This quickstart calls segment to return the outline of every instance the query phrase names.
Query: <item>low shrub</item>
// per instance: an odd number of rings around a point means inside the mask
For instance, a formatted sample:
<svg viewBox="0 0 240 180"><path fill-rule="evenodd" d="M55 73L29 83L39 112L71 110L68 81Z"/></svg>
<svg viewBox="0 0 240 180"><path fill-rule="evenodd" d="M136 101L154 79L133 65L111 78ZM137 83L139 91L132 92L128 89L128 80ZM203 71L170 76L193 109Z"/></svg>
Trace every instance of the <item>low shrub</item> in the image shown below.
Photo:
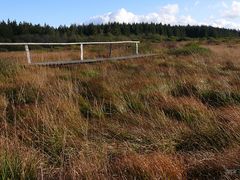
<svg viewBox="0 0 240 180"><path fill-rule="evenodd" d="M185 46L180 48L170 49L168 52L168 54L178 56L184 56L196 54L201 55L208 55L210 52L210 50L206 48L202 47L201 47L198 45L194 43L190 43Z"/></svg>

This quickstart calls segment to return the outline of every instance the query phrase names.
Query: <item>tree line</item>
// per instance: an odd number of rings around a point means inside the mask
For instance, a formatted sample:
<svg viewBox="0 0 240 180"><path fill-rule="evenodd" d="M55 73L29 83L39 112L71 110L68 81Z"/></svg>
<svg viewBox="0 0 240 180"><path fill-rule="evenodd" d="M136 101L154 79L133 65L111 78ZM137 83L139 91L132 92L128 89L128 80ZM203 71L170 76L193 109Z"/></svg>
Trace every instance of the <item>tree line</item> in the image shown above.
<svg viewBox="0 0 240 180"><path fill-rule="evenodd" d="M0 42L68 42L81 41L87 38L94 37L129 37L134 36L136 37L152 35L156 35L169 38L173 37L180 38L236 38L240 37L240 32L239 30L220 28L209 26L183 26L177 25L173 26L165 24L145 23L124 24L117 23L113 23L96 25L92 24L84 25L79 25L73 24L69 26L64 26L54 27L44 24L46 25L35 24L24 22L17 23L16 21L12 21L8 20L7 22L3 21L0 22Z"/></svg>

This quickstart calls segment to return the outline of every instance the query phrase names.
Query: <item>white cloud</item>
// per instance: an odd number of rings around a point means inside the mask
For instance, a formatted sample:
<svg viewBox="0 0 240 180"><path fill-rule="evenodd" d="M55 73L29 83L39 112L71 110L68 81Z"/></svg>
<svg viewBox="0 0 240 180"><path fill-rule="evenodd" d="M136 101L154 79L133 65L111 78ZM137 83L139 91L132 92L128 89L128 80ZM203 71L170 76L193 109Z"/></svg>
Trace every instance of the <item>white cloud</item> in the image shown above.
<svg viewBox="0 0 240 180"><path fill-rule="evenodd" d="M240 17L240 2L238 1L233 1L231 6L230 8L226 7L226 9L223 14L224 19L225 18L229 18L232 19Z"/></svg>
<svg viewBox="0 0 240 180"><path fill-rule="evenodd" d="M224 8L228 8L228 5L223 1L222 0L222 5Z"/></svg>
<svg viewBox="0 0 240 180"><path fill-rule="evenodd" d="M180 23L178 24L185 25L196 25L199 23L189 15L187 16L181 16L178 21Z"/></svg>
<svg viewBox="0 0 240 180"><path fill-rule="evenodd" d="M87 23L101 24L103 23L104 24L109 22L130 23L139 23L143 22L154 23L173 24L171 25L180 24L192 24L196 22L191 16L178 16L179 12L179 8L178 4L169 4L161 8L159 12L154 12L144 15L137 15L131 12L130 12L123 8L115 12L110 12L106 14L92 17L90 19Z"/></svg>
<svg viewBox="0 0 240 180"><path fill-rule="evenodd" d="M111 22L128 23L132 23L140 21L138 19L139 17L132 13L127 11L127 10L123 8L115 12L110 12L106 14L102 15L96 16L91 17L89 21L87 22L90 23L99 24L103 24Z"/></svg>
<svg viewBox="0 0 240 180"><path fill-rule="evenodd" d="M229 21L225 19L215 19L212 23L208 24L213 26L216 27L224 28L233 29L240 29L240 24L238 23L232 22L234 21Z"/></svg>
<svg viewBox="0 0 240 180"><path fill-rule="evenodd" d="M198 0L196 0L194 4L194 6L198 6L200 3L200 1Z"/></svg>
<svg viewBox="0 0 240 180"><path fill-rule="evenodd" d="M165 6L160 10L160 14L170 14L174 15L178 14L179 10L179 8L178 4L169 4Z"/></svg>
<svg viewBox="0 0 240 180"><path fill-rule="evenodd" d="M160 8L159 12L154 12L143 15L139 15L135 14L132 12L130 12L123 8L115 12L110 12L105 14L92 17L86 22L85 23L103 24L116 22L121 23L139 23L143 22L148 23L159 23L175 25L208 25L217 27L221 27L233 29L240 29L240 24L233 20L230 20L229 17L234 17L239 16L240 18L240 2L234 1L233 2L231 7L227 8L224 3L224 5L226 10L224 13L224 17L223 15L222 18L217 18L213 16L204 21L200 22L196 20L190 15L180 15L180 10L178 4L169 4L161 8Z"/></svg>

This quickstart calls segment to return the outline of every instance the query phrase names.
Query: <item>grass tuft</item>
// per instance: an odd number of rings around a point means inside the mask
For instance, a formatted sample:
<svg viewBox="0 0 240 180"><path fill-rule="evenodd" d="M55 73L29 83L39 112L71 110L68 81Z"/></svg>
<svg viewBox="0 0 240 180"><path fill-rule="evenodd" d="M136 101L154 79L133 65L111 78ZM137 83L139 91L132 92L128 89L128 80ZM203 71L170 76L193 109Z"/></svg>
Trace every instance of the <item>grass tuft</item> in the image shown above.
<svg viewBox="0 0 240 180"><path fill-rule="evenodd" d="M210 160L205 160L203 162L193 166L188 169L186 173L187 179L222 179L225 173L225 170L223 166L219 164Z"/></svg>
<svg viewBox="0 0 240 180"><path fill-rule="evenodd" d="M197 44L193 43L189 43L191 44L188 44L183 47L172 49L171 49L167 52L171 55L180 56L185 56L197 54L198 55L209 55L210 51L209 49L202 47Z"/></svg>
<svg viewBox="0 0 240 180"><path fill-rule="evenodd" d="M26 66L23 70L7 61L0 61L0 179L166 179L225 179L239 179L238 172L240 161L239 149L240 145L240 110L239 51L224 44L214 45L209 44L203 40L200 45L181 41L168 44L160 43L150 43L145 44L149 50L156 46L154 52L158 52L159 56L135 60L107 62L96 64L88 64L77 66L55 68ZM70 54L59 48L55 54L41 50L45 58L54 59L58 55L65 58ZM119 55L126 49L115 48L114 52ZM85 55L94 56L98 54L93 50L89 55L87 47ZM15 54L16 53L0 53L0 56ZM216 55L212 57L210 50ZM40 57L39 51L35 57ZM79 53L76 49L76 58ZM234 47L240 46L236 43Z"/></svg>
<svg viewBox="0 0 240 180"><path fill-rule="evenodd" d="M11 103L17 105L31 104L35 104L42 101L43 100L43 96L40 90L36 87L29 83L21 85L19 85L12 87L6 89L5 92L6 96Z"/></svg>
<svg viewBox="0 0 240 180"><path fill-rule="evenodd" d="M194 85L191 83L178 83L175 88L171 91L171 95L175 97L191 96L194 96L198 94L198 90L195 85Z"/></svg>
<svg viewBox="0 0 240 180"><path fill-rule="evenodd" d="M220 151L232 144L232 137L225 131L216 129L209 132L196 132L183 134L180 140L177 141L176 148L177 151L187 152L196 151Z"/></svg>
<svg viewBox="0 0 240 180"><path fill-rule="evenodd" d="M18 65L15 63L11 61L4 60L0 60L0 79L3 80L5 79L3 78L8 78L13 77L18 73L20 69L19 65Z"/></svg>
<svg viewBox="0 0 240 180"><path fill-rule="evenodd" d="M200 94L200 99L201 99L203 103L207 104L213 107L218 107L231 105L235 104L239 104L240 102L240 94L237 92L228 92L212 90L208 90L203 92Z"/></svg>
<svg viewBox="0 0 240 180"><path fill-rule="evenodd" d="M5 151L0 154L0 179L4 180L13 179L25 179L32 180L37 179L38 175L38 173L36 167L36 162L34 162L34 159L30 159L32 160L26 162L23 158L21 158L20 154L17 153L11 154L9 152Z"/></svg>

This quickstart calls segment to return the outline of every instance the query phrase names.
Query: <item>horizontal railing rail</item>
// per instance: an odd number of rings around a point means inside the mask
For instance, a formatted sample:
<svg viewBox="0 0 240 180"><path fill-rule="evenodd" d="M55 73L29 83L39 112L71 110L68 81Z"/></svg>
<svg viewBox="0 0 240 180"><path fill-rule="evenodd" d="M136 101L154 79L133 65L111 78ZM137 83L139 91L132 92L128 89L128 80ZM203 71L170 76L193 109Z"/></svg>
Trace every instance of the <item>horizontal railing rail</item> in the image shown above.
<svg viewBox="0 0 240 180"><path fill-rule="evenodd" d="M5 46L26 45L82 45L80 44L87 45L96 45L100 44L98 45L105 44L126 44L130 43L128 44L134 43L134 44L138 43L139 45L140 41L115 41L113 42L82 42L66 43L31 43L33 42L27 43L0 43L0 45Z"/></svg>
<svg viewBox="0 0 240 180"><path fill-rule="evenodd" d="M25 48L28 64L31 64L31 57L30 53L29 46L52 46L50 45L59 46L76 45L80 45L80 59L81 61L84 60L83 47L85 45L100 45L109 44L110 46L110 53L111 55L112 48L112 44L135 44L136 46L136 55L140 54L139 53L139 45L140 41L115 41L113 42L82 42L64 43L31 43L33 42L25 43L0 43L0 46L25 46Z"/></svg>

